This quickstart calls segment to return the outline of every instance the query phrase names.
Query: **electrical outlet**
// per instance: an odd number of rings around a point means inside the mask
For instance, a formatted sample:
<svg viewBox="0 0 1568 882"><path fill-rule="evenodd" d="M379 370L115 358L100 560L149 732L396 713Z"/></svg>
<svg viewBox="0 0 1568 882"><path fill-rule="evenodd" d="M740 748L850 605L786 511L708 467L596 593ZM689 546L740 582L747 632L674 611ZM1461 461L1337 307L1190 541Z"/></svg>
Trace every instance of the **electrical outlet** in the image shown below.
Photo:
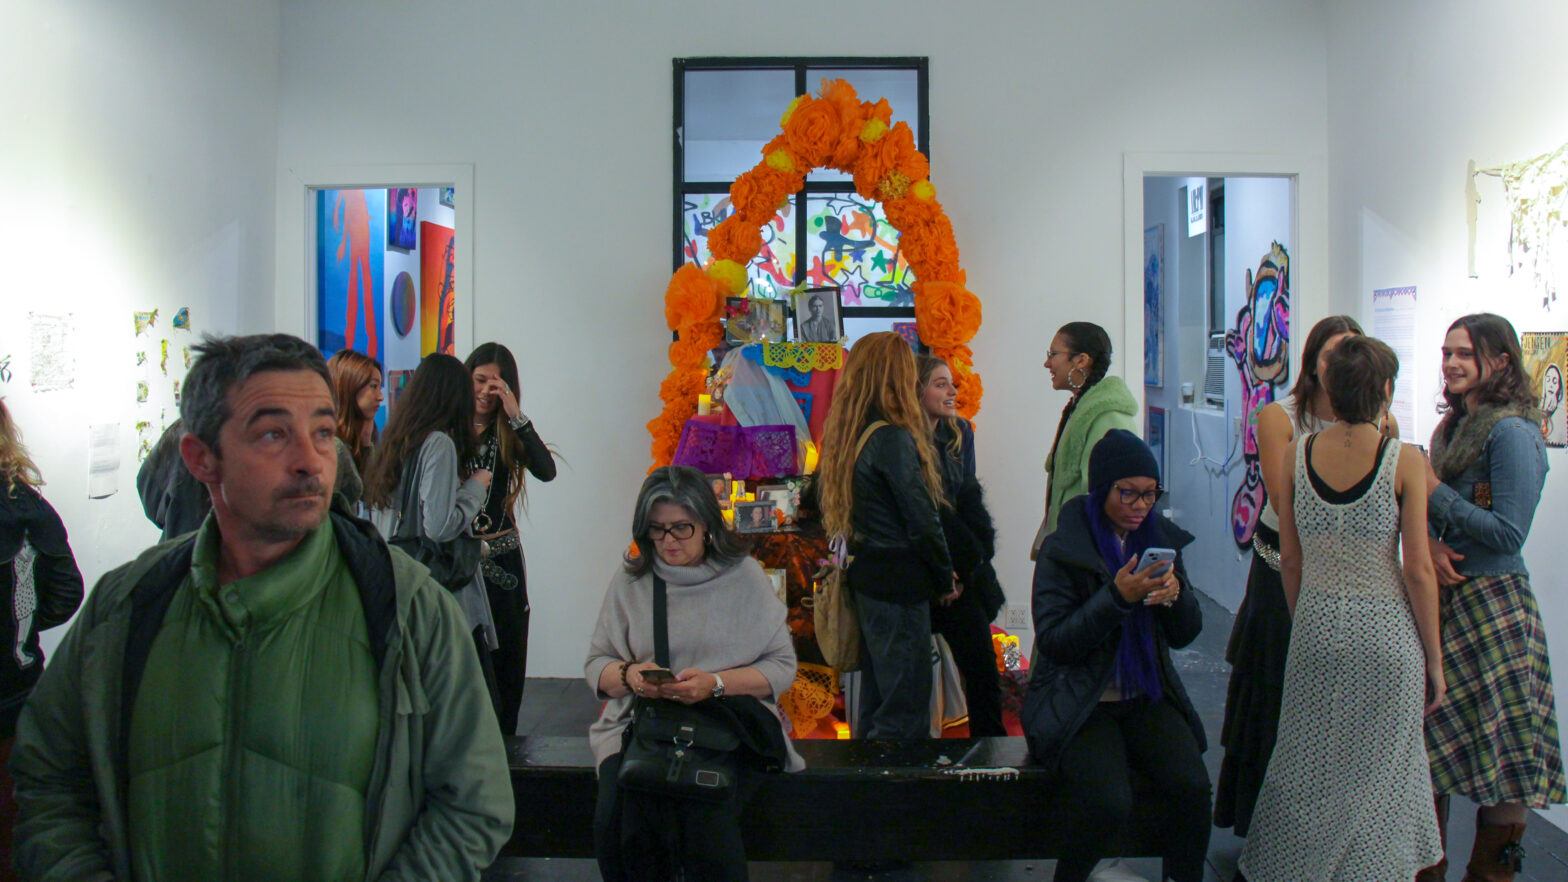
<svg viewBox="0 0 1568 882"><path fill-rule="evenodd" d="M1009 629L1027 629L1031 627L1028 607L1020 605L1009 604L1004 607L1003 622L1003 627Z"/></svg>

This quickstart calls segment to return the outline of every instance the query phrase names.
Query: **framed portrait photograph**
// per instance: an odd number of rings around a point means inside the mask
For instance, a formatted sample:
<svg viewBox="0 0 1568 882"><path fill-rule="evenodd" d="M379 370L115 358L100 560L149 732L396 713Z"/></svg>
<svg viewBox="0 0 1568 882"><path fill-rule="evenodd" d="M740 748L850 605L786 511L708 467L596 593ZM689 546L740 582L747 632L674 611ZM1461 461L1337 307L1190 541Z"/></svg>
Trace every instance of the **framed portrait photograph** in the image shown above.
<svg viewBox="0 0 1568 882"><path fill-rule="evenodd" d="M735 531L741 533L764 533L773 532L775 528L774 511L774 502L770 499L751 501L738 501L734 503L735 513Z"/></svg>
<svg viewBox="0 0 1568 882"><path fill-rule="evenodd" d="M732 496L731 492L732 484L730 477L724 474L708 474L707 479L721 510L729 510L732 505Z"/></svg>
<svg viewBox="0 0 1568 882"><path fill-rule="evenodd" d="M837 343L844 337L841 309L840 288L835 286L804 289L795 295L794 312L794 338L796 342Z"/></svg>
<svg viewBox="0 0 1568 882"><path fill-rule="evenodd" d="M751 326L754 342L782 342L786 341L787 321L787 303L783 300L751 299Z"/></svg>
<svg viewBox="0 0 1568 882"><path fill-rule="evenodd" d="M802 484L798 481L788 481L780 484L761 485L757 489L757 499L771 501L775 509L775 522L782 526L792 528L796 521L801 498Z"/></svg>
<svg viewBox="0 0 1568 882"><path fill-rule="evenodd" d="M731 347L744 345L751 341L753 335L751 311L751 300L743 297L726 297L725 302L724 320L725 326L725 346Z"/></svg>

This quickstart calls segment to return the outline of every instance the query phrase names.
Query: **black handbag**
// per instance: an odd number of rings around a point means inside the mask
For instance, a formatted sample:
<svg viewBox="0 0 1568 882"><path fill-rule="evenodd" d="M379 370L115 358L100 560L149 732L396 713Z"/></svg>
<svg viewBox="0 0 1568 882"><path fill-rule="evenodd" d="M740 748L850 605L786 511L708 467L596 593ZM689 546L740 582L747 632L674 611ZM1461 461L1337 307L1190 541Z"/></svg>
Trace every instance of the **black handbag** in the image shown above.
<svg viewBox="0 0 1568 882"><path fill-rule="evenodd" d="M740 739L719 699L710 699L688 706L671 700L638 698L634 700L632 720L623 742L623 753L617 781L624 789L668 797L718 803L729 798L737 786ZM666 589L663 579L654 575L654 614L655 662L661 667L669 667Z"/></svg>
<svg viewBox="0 0 1568 882"><path fill-rule="evenodd" d="M406 464L402 484L401 507L397 529L388 544L397 547L429 570L431 578L450 591L458 591L474 580L479 570L482 553L481 540L465 534L445 542L436 542L414 527L420 502L418 495L419 461L417 454Z"/></svg>

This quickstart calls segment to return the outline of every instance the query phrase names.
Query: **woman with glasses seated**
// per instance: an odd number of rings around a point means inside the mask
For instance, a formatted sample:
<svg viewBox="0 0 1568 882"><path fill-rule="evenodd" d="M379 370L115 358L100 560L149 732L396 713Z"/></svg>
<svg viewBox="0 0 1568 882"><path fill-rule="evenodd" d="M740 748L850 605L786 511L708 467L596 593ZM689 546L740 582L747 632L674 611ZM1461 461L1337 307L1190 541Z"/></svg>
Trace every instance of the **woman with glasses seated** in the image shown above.
<svg viewBox="0 0 1568 882"><path fill-rule="evenodd" d="M1193 537L1153 510L1161 494L1159 466L1148 446L1132 432L1114 428L1089 454L1089 493L1063 503L1054 533L1047 537L1038 554L1033 583L1036 659L1021 717L1032 754L1041 765L1057 771L1075 798L1069 843L1057 864L1055 882L1084 882L1102 857L1108 857L1133 809L1129 775L1134 769L1161 791L1170 814L1160 822L1163 877L1179 882L1202 882L1210 827L1210 784L1200 753L1207 747L1204 730L1170 658L1168 650L1189 645L1201 631L1201 612L1186 575L1180 551ZM1152 548L1173 551L1175 559L1138 568L1141 557Z"/></svg>
<svg viewBox="0 0 1568 882"><path fill-rule="evenodd" d="M636 697L687 704L725 697L725 707L761 729L778 755L768 758L791 772L805 765L789 745L776 699L795 682L796 658L784 608L759 563L747 555L747 542L726 526L705 474L687 466L657 468L645 481L633 510L632 537L637 551L628 554L610 581L591 641L584 675L600 700L608 700L588 736L598 769L599 790L594 823L595 845L602 876L608 881L681 878L723 880L747 879L747 866L739 826L740 811L761 780L743 770L735 793L723 803L701 803L623 791L617 786L623 745ZM643 676L656 667L654 617L655 579L665 583L669 678ZM730 702L736 696L752 696L754 702Z"/></svg>

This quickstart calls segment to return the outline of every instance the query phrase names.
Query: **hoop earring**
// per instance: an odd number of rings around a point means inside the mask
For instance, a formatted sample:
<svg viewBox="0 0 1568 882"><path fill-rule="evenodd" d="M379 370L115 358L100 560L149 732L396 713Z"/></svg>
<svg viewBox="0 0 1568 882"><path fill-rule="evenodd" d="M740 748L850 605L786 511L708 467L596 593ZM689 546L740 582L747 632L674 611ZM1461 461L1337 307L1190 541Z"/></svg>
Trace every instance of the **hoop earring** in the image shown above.
<svg viewBox="0 0 1568 882"><path fill-rule="evenodd" d="M1087 373L1081 368L1073 367L1069 372L1067 377L1070 388L1076 391L1082 389L1087 378ZM1073 376L1074 371L1083 375L1075 383Z"/></svg>

